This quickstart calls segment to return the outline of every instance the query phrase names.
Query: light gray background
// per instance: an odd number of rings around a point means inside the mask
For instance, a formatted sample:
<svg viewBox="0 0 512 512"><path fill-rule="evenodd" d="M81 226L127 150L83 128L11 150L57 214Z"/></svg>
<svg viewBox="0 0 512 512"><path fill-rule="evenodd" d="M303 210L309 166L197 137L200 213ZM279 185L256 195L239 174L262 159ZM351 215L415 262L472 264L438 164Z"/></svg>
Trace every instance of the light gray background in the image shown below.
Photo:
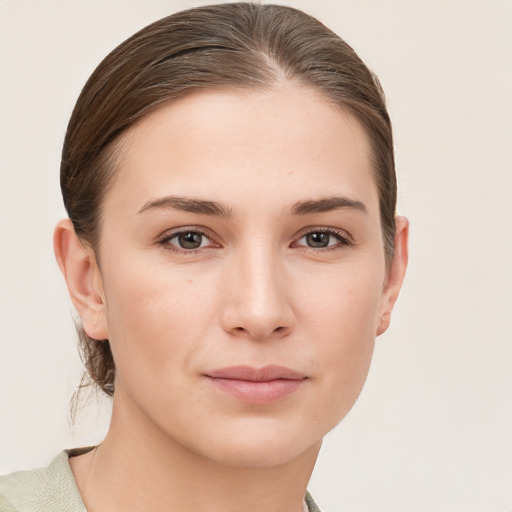
<svg viewBox="0 0 512 512"><path fill-rule="evenodd" d="M395 129L401 212L411 220L410 269L389 332L378 339L373 367L361 398L344 422L327 438L310 487L320 505L328 511L421 511L508 512L512 511L512 171L512 4L510 0L452 0L448 1L378 0L304 1L290 0L287 4L302 8L322 20L348 41L379 76L386 91ZM97 443L104 435L108 421L108 403L91 399L72 428L67 422L68 403L80 375L69 299L52 254L52 230L63 213L58 185L59 158L65 126L81 86L102 56L136 30L170 12L206 2L150 0L0 0L0 473L45 464L62 448Z"/></svg>

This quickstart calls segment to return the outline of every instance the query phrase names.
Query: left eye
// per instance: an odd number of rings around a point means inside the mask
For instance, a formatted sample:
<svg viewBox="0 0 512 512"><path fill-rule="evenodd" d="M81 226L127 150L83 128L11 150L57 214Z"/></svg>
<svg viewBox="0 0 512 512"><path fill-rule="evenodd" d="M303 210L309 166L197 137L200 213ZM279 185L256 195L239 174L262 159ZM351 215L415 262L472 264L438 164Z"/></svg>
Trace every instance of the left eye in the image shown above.
<svg viewBox="0 0 512 512"><path fill-rule="evenodd" d="M338 245L346 245L347 241L344 237L336 233L328 231L321 231L319 230L310 232L301 237L294 245L299 246L304 246L312 248L319 249L331 247Z"/></svg>
<svg viewBox="0 0 512 512"><path fill-rule="evenodd" d="M184 250L192 250L207 246L210 242L208 238L202 233L197 231L185 231L176 233L167 239L166 243L176 246Z"/></svg>

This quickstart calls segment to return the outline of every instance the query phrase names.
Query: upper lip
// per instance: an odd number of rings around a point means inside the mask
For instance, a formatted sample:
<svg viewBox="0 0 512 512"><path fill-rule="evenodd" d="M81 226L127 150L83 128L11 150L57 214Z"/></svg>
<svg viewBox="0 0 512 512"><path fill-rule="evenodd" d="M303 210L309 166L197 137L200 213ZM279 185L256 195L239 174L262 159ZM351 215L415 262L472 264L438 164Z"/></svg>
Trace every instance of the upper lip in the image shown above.
<svg viewBox="0 0 512 512"><path fill-rule="evenodd" d="M256 368L249 366L237 366L227 367L211 371L205 374L210 378L241 380L255 382L263 382L281 379L284 380L302 380L308 377L304 374L283 366L273 365L269 365L260 368Z"/></svg>

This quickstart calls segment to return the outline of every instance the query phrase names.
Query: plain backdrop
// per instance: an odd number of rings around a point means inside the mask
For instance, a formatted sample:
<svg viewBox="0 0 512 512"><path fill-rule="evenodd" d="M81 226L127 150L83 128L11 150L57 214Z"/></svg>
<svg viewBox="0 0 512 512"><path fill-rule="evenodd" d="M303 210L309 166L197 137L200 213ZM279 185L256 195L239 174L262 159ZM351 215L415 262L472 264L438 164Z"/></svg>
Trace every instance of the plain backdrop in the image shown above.
<svg viewBox="0 0 512 512"><path fill-rule="evenodd" d="M309 489L326 511L453 512L511 512L512 506L512 5L511 0L365 0L311 1L292 0L284 2L315 15L349 42L382 80L394 124L400 200L399 211L411 220L410 267L389 331L377 341L375 356L366 387L352 412L326 439ZM68 423L69 400L80 379L81 369L77 353L70 301L53 256L52 233L56 221L64 215L58 183L60 151L68 118L83 83L106 53L142 26L177 10L207 2L155 0L0 0L0 473L47 464L63 448L98 443L107 430L109 402L92 397L81 411L74 426Z"/></svg>

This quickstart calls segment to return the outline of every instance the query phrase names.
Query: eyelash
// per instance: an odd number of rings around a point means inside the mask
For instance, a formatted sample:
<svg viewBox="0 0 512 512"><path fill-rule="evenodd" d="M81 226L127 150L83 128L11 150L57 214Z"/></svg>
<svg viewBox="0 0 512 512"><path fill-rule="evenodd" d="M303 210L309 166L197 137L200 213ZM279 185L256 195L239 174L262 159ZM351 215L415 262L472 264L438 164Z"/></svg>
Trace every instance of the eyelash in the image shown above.
<svg viewBox="0 0 512 512"><path fill-rule="evenodd" d="M353 242L352 237L346 232L342 230L333 228L320 227L309 228L300 235L292 245L292 246L308 235L313 234L327 234L336 238L338 243L336 243L331 246L320 248L316 248L303 245L295 246L298 247L302 247L309 251L316 253L323 253L341 249L352 246Z"/></svg>
<svg viewBox="0 0 512 512"><path fill-rule="evenodd" d="M160 236L157 243L162 246L167 250L175 252L182 254L197 254L199 250L204 248L189 249L185 249L178 246L168 243L173 239L177 237L182 234L191 233L198 234L210 240L213 239L206 230L197 227L185 228L180 228L176 230L171 232L167 232Z"/></svg>
<svg viewBox="0 0 512 512"><path fill-rule="evenodd" d="M323 253L348 247L353 246L353 241L350 235L346 232L342 230L331 228L313 228L306 229L291 245L291 247L298 247L314 253ZM190 233L198 234L210 240L211 242L212 238L206 230L196 227L189 228L180 228L170 233L166 232L158 238L157 243L168 250L182 254L196 254L201 250L209 247L201 247L193 249L185 249L173 244L168 243L173 239L183 234ZM336 238L338 243L322 248L317 248L305 245L296 245L298 241L311 234L327 234Z"/></svg>

